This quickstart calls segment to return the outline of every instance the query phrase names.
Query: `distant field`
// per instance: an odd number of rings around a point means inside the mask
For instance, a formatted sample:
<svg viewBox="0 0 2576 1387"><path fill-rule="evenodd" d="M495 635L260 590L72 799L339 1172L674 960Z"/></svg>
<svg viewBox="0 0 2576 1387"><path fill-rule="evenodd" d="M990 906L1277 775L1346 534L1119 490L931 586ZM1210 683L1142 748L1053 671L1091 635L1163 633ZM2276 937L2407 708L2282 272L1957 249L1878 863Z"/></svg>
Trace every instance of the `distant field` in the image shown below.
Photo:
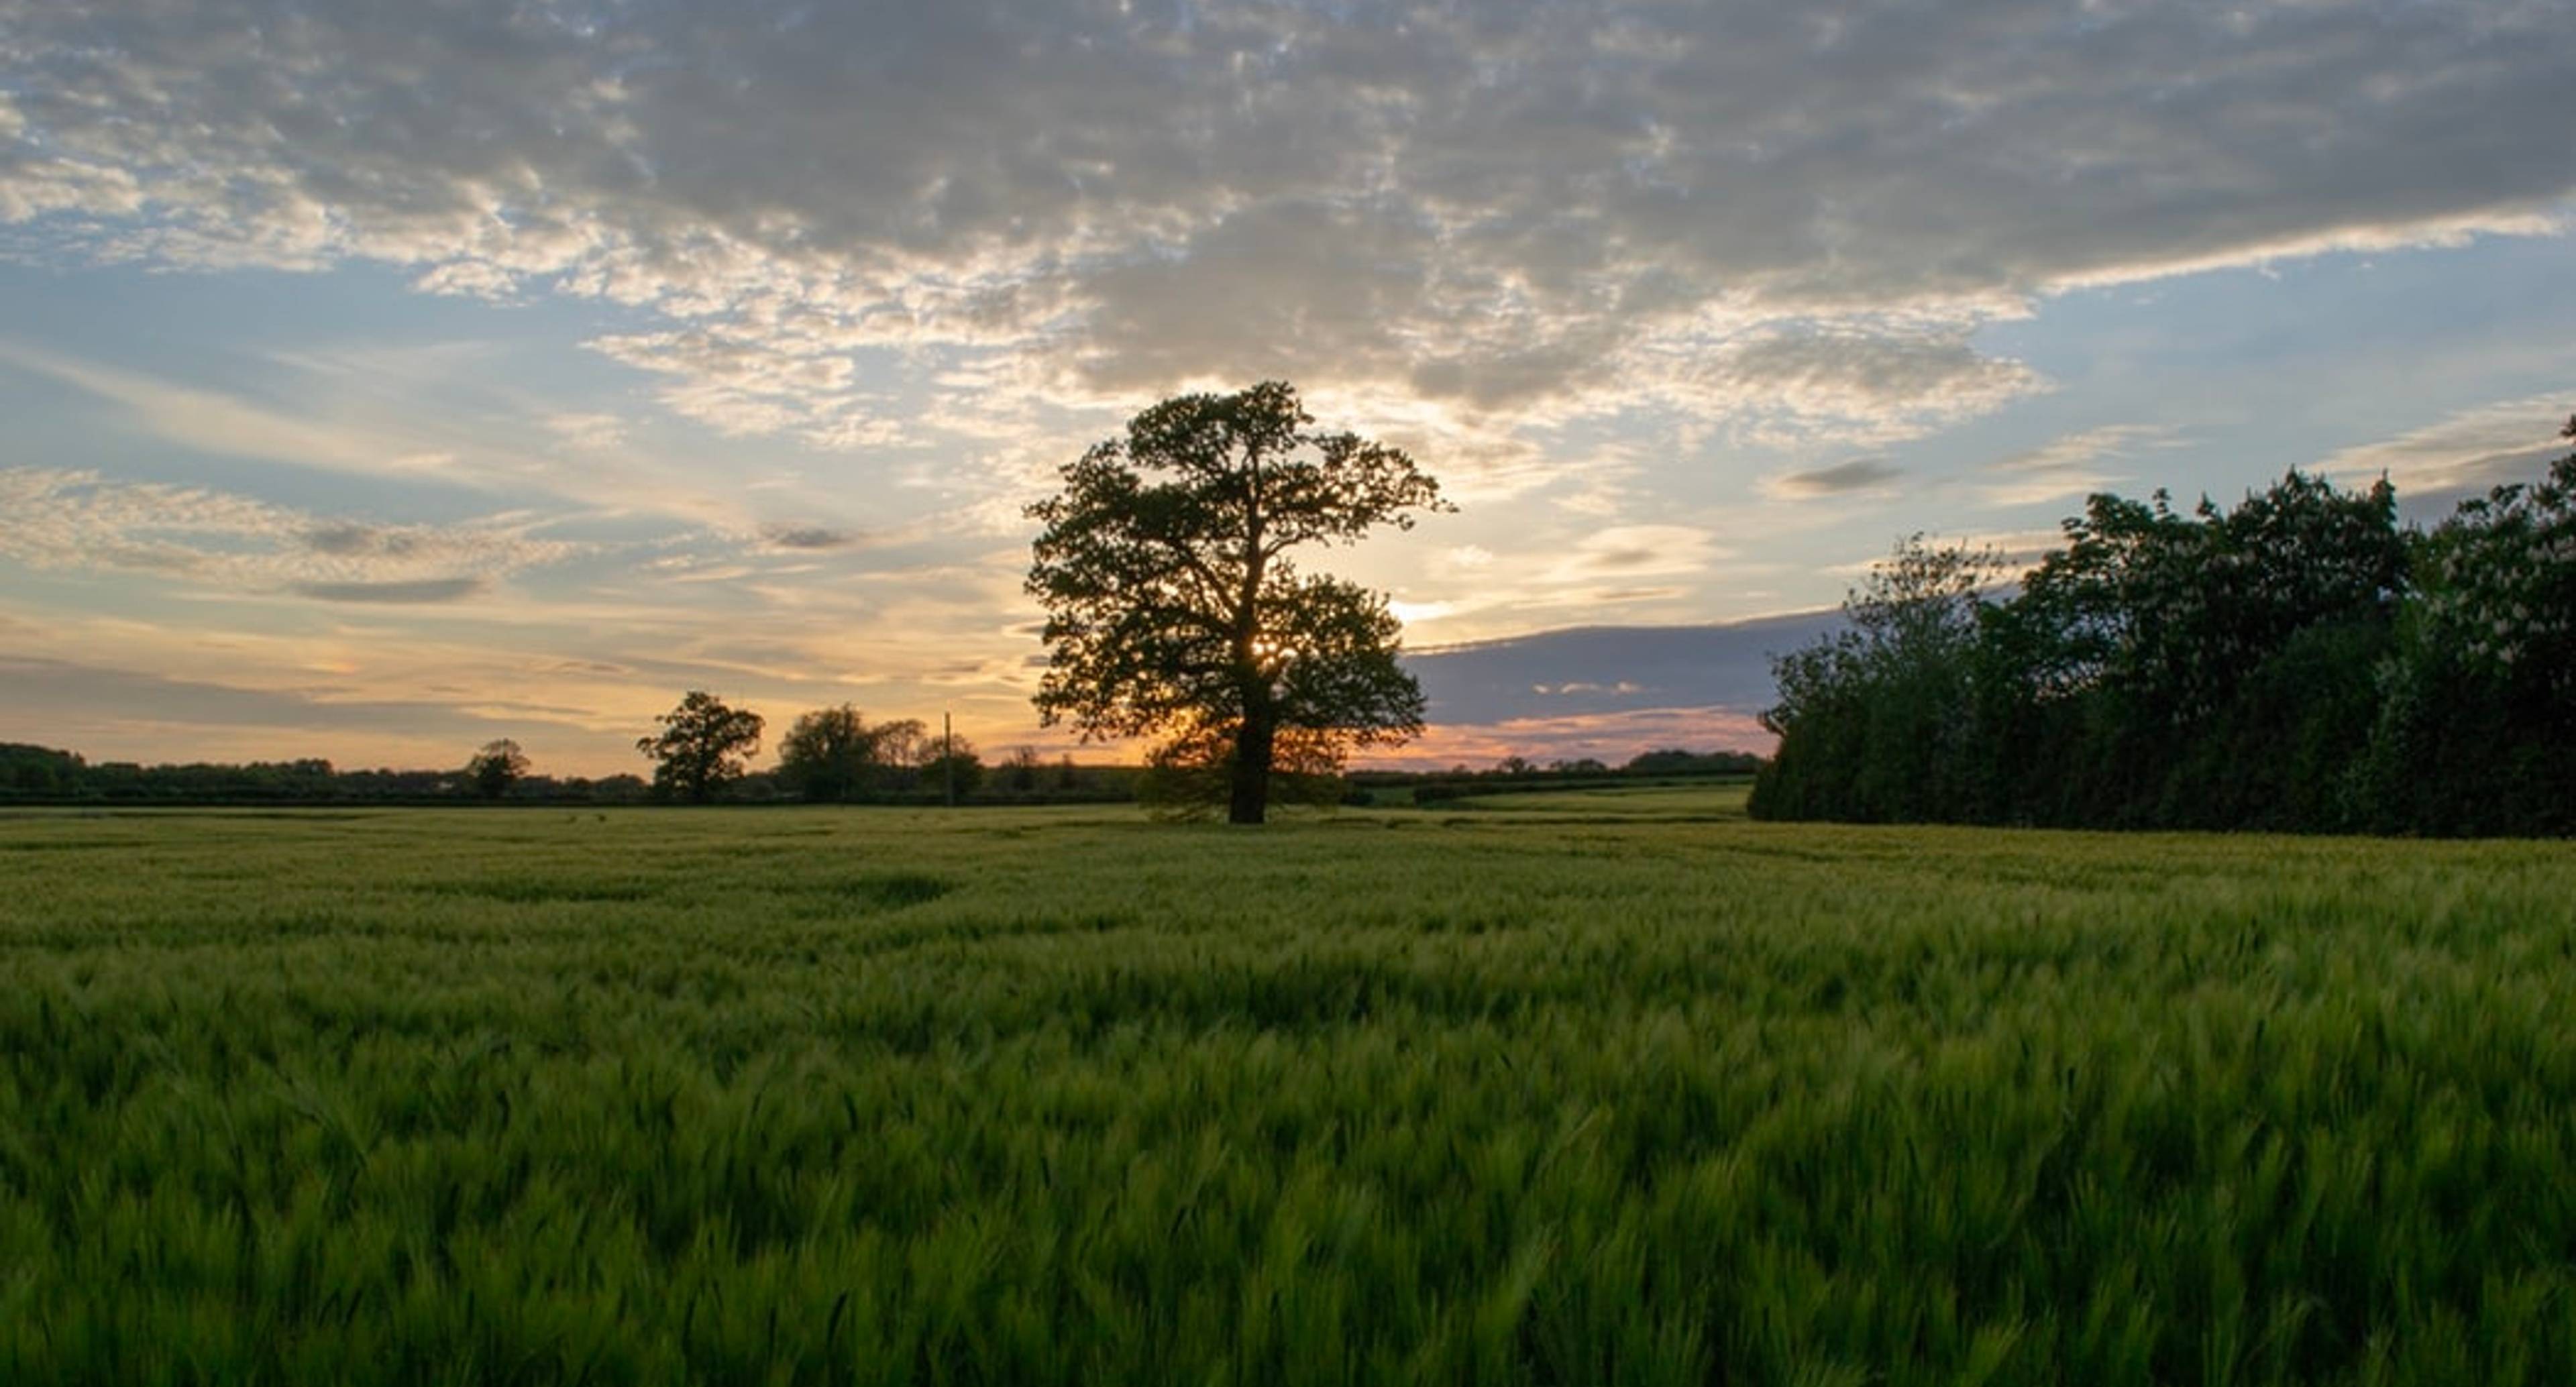
<svg viewBox="0 0 2576 1387"><path fill-rule="evenodd" d="M1820 828L1746 823L1733 792L1562 793L1296 821L1259 832L1151 825L1130 810L418 811L0 816L0 1381L326 1382L2042 1383L2569 1382L2576 1373L2576 858L2569 846Z"/></svg>

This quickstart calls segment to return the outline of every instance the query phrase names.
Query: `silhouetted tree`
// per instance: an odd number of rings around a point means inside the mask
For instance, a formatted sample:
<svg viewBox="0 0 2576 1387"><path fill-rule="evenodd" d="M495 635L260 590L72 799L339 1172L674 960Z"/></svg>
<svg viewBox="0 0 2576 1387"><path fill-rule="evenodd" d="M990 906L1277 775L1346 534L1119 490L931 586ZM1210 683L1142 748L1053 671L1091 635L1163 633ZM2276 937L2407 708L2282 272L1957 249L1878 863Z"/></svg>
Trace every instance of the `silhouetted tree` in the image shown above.
<svg viewBox="0 0 2576 1387"><path fill-rule="evenodd" d="M924 736L919 745L918 784L926 790L943 793L951 789L959 796L971 794L981 783L985 769L971 742L964 737L950 734L943 736Z"/></svg>
<svg viewBox="0 0 2576 1387"><path fill-rule="evenodd" d="M496 800L502 798L528 774L530 760L514 740L504 738L488 742L470 759L465 768L465 776L474 793L483 799Z"/></svg>
<svg viewBox="0 0 2576 1387"><path fill-rule="evenodd" d="M757 713L731 708L710 692L692 690L672 712L656 716L662 732L638 739L637 748L657 762L653 783L656 795L703 803L746 770L745 758L757 751L764 723Z"/></svg>
<svg viewBox="0 0 2576 1387"><path fill-rule="evenodd" d="M872 778L872 787L898 791L910 791L920 787L920 767L936 755L927 745L931 740L923 720L907 718L889 721L876 726L878 770Z"/></svg>
<svg viewBox="0 0 2576 1387"><path fill-rule="evenodd" d="M1171 734L1148 753L1144 770L1136 783L1137 799L1160 817L1198 818L1219 805L1232 806L1239 783L1235 758L1238 738L1225 726L1211 724ZM1291 726L1274 731L1263 792L1265 802L1304 806L1334 805L1341 798L1341 747L1332 733ZM1234 822L1259 822L1235 817Z"/></svg>
<svg viewBox="0 0 2576 1387"><path fill-rule="evenodd" d="M1045 724L1069 719L1085 737L1160 736L1155 765L1220 773L1230 821L1263 822L1286 733L1304 759L1337 762L1345 744L1398 742L1419 732L1424 704L1419 684L1396 663L1401 628L1381 595L1345 581L1299 572L1288 554L1299 547L1351 543L1382 523L1409 529L1415 511L1445 509L1435 484L1404 452L1345 433L1315 433L1293 387L1272 381L1232 395L1187 395L1156 404L1062 469L1062 494L1028 509L1043 525L1026 588L1045 605L1049 665L1035 700ZM1208 790L1214 782L1203 774L1174 782Z"/></svg>
<svg viewBox="0 0 2576 1387"><path fill-rule="evenodd" d="M873 787L884 778L888 738L919 726L908 721L871 727L853 705L845 704L801 714L780 743L779 778L806 800L820 802L847 800Z"/></svg>
<svg viewBox="0 0 2576 1387"><path fill-rule="evenodd" d="M79 788L85 763L81 757L73 753L30 744L0 743L0 793L30 796L69 795Z"/></svg>
<svg viewBox="0 0 2576 1387"><path fill-rule="evenodd" d="M1736 751L1716 751L1697 753L1680 748L1662 748L1640 753L1621 767L1622 773L1635 776L1690 774L1742 775L1756 773L1764 763L1764 758L1751 753Z"/></svg>

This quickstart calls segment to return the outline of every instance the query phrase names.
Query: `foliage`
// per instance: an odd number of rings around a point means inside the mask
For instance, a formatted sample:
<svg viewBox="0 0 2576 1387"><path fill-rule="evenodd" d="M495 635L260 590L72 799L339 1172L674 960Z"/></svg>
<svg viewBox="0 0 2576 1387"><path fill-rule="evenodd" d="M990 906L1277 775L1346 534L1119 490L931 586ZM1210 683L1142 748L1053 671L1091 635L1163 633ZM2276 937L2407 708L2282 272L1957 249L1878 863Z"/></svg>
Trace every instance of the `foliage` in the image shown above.
<svg viewBox="0 0 2576 1387"><path fill-rule="evenodd" d="M712 799L728 782L741 777L747 768L745 758L757 752L764 722L757 713L731 708L710 692L692 690L671 712L655 717L663 731L637 740L637 750L657 761L653 781L655 795L702 803Z"/></svg>
<svg viewBox="0 0 2576 1387"><path fill-rule="evenodd" d="M985 768L973 745L967 738L950 733L939 737L924 737L920 745L918 765L918 782L925 790L941 795L969 796L976 792L984 782Z"/></svg>
<svg viewBox="0 0 2576 1387"><path fill-rule="evenodd" d="M1446 816L1350 813L1261 835L1137 830L1132 811L996 810L970 817L810 811L0 817L0 1314L0 1382L1863 1383L2562 1383L2576 1371L2575 1027L2574 860L2559 846L1748 824L1721 796L1679 789Z"/></svg>
<svg viewBox="0 0 2576 1387"><path fill-rule="evenodd" d="M1992 553L1957 545L1937 547L1918 534L1901 541L1892 559L1876 566L1844 603L1848 624L1815 644L1774 660L1780 702L1762 715L1765 726L1782 737L1779 751L1754 787L1753 811L1766 817L1813 818L1823 813L1862 821L1901 821L1935 817L1934 807L1961 793L1962 769L1975 733L1975 684L1981 591L2000 571Z"/></svg>
<svg viewBox="0 0 2576 1387"><path fill-rule="evenodd" d="M921 723L907 719L870 726L854 706L846 704L801 714L780 743L780 778L797 796L812 802L829 802L853 800L870 791L893 788L921 735Z"/></svg>
<svg viewBox="0 0 2576 1387"><path fill-rule="evenodd" d="M1507 758L1482 771L1461 765L1445 771L1370 769L1346 773L1347 796L1365 795L1371 804L1438 804L1508 795L1516 805L1534 802L1533 796L1560 789L1609 788L1694 782L1701 786L1747 780L1761 768L1765 759L1752 753L1723 750L1700 753L1673 747L1642 753L1618 768L1588 758L1555 761L1540 769L1521 758Z"/></svg>
<svg viewBox="0 0 2576 1387"><path fill-rule="evenodd" d="M1021 745L1012 749L1001 764L997 778L999 788L1016 795L1033 794L1042 788L1048 778L1048 768L1036 748L1028 745Z"/></svg>
<svg viewBox="0 0 2576 1387"><path fill-rule="evenodd" d="M90 763L75 753L44 748L0 746L0 797L152 804L422 802L452 797L460 774L455 769L341 769L321 759L238 764L202 763L143 765L126 762ZM527 774L513 782L511 799L568 802L619 802L641 798L647 786L638 777L621 775L594 779Z"/></svg>
<svg viewBox="0 0 2576 1387"><path fill-rule="evenodd" d="M1236 738L1224 727L1211 725L1173 734L1148 754L1146 767L1137 784L1137 798L1155 817L1174 821L1210 818L1229 805L1235 774ZM1332 806L1343 800L1342 750L1336 738L1301 728L1283 728L1273 739L1265 802L1311 809Z"/></svg>
<svg viewBox="0 0 2576 1387"><path fill-rule="evenodd" d="M86 763L76 753L28 744L0 743L0 798L40 798L72 795L78 790Z"/></svg>
<svg viewBox="0 0 2576 1387"><path fill-rule="evenodd" d="M1758 772L1764 758L1749 752L1722 750L1696 753L1683 748L1661 748L1638 754L1619 768L1618 773L1631 776L1709 775L1751 775ZM1567 770L1582 773L1598 773L1606 768L1595 762L1578 762L1565 766Z"/></svg>
<svg viewBox="0 0 2576 1387"><path fill-rule="evenodd" d="M500 800L529 773L530 760L514 740L504 738L485 743L468 762L464 773L469 786L476 795L487 800Z"/></svg>
<svg viewBox="0 0 2576 1387"><path fill-rule="evenodd" d="M2415 571L2420 597L2401 626L2395 653L2381 668L2380 712L2370 756L2356 777L2373 827L2407 829L2438 823L2458 832L2576 833L2576 453L2558 460L2538 484L2498 487L2487 498L2470 500L2417 545ZM2576 417L2561 434L2576 439Z"/></svg>
<svg viewBox="0 0 2576 1387"><path fill-rule="evenodd" d="M2167 729L2191 726L2215 716L2239 684L2301 630L2324 623L2384 623L2405 579L2405 544L2395 524L2395 490L2384 478L2366 492L2340 493L2330 483L2296 473L2224 514L2205 498L2191 517L2176 514L2162 492L2150 506L2102 494L2089 499L2086 516L2066 522L2067 546L2050 554L2026 579L2015 617L2035 636L2032 691L2044 697L2115 685L2143 719Z"/></svg>
<svg viewBox="0 0 2576 1387"><path fill-rule="evenodd" d="M1349 434L1316 432L1293 387L1272 381L1232 395L1185 395L1135 415L1123 436L1099 443L1062 469L1063 491L1028 511L1042 526L1026 588L1045 605L1049 664L1035 701L1046 724L1069 720L1085 737L1162 737L1156 764L1175 768L1185 756L1210 774L1187 783L1223 787L1230 821L1259 823L1282 750L1398 742L1420 731L1424 702L1417 682L1396 663L1401 626L1378 593L1296 568L1294 549L1352 543L1380 524L1409 529L1416 511L1445 509L1436 486L1402 451Z"/></svg>
<svg viewBox="0 0 2576 1387"><path fill-rule="evenodd" d="M1908 541L1846 605L1851 627L1774 661L1781 698L1765 719L1782 740L1751 801L1762 817L2021 822L2079 825L2478 833L2576 830L2576 458L2536 487L2504 487L2425 536L2401 531L2389 482L2351 493L2297 473L2225 512L2206 500L2183 515L2160 492L2149 504L2098 494L2009 598L1982 599L1966 556Z"/></svg>

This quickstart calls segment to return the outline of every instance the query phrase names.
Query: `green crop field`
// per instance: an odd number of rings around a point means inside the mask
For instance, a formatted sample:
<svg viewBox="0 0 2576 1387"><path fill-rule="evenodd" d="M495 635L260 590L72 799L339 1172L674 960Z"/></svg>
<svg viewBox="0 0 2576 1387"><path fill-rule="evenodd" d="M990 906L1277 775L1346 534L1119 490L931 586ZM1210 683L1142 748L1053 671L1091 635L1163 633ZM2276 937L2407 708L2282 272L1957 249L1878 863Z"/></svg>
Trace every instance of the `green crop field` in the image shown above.
<svg viewBox="0 0 2576 1387"><path fill-rule="evenodd" d="M2576 1376L2576 859L2569 846L1777 826L1743 821L1739 792L1660 790L1349 812L1253 832L1148 823L1131 810L200 813L0 817L0 1382L197 1382L2180 1383L2567 1382Z"/></svg>

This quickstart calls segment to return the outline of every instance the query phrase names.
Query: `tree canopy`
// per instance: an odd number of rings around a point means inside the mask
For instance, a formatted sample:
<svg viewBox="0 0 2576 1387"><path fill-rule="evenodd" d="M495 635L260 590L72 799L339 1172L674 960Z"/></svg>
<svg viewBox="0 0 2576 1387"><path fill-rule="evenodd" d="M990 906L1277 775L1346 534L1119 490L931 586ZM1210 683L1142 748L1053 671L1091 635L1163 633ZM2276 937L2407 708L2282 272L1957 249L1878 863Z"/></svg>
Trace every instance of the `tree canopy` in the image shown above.
<svg viewBox="0 0 2576 1387"><path fill-rule="evenodd" d="M883 787L891 770L901 765L908 750L922 735L922 724L909 719L870 725L853 705L844 704L801 714L780 742L780 778L805 800L821 802L848 800Z"/></svg>
<svg viewBox="0 0 2576 1387"><path fill-rule="evenodd" d="M1063 491L1028 510L1042 524L1026 588L1045 605L1048 666L1035 701L1045 724L1069 721L1086 737L1161 737L1156 764L1197 769L1170 782L1223 792L1231 822L1263 822L1284 749L1303 771L1336 764L1347 745L1400 741L1419 732L1425 704L1418 683L1397 664L1401 628L1382 595L1338 578L1300 571L1290 551L1353 543L1379 525L1410 529L1416 512L1447 509L1434 482L1403 451L1347 433L1317 432L1292 386L1270 381L1230 395L1196 394L1171 398L1134 416L1123 435L1097 444L1061 469Z"/></svg>
<svg viewBox="0 0 2576 1387"><path fill-rule="evenodd" d="M727 783L742 776L747 768L745 758L757 751L764 724L758 713L730 707L710 692L692 690L673 711L656 717L663 730L637 740L638 750L657 761L653 782L656 795L681 798L694 803L710 800Z"/></svg>
<svg viewBox="0 0 2576 1387"><path fill-rule="evenodd" d="M467 763L465 775L474 792L482 798L496 800L504 797L529 771L531 762L514 739L502 738L485 744Z"/></svg>
<svg viewBox="0 0 2576 1387"><path fill-rule="evenodd" d="M2576 831L2576 514L2576 455L2533 484L2499 487L2427 533L2401 528L2390 483L2349 491L2295 472L2230 509L2096 495L2012 594L1988 590L2000 572L1969 551L1909 541L1845 602L1846 629L1774 661L1780 700L1764 717L1781 741L1750 802L1759 817L2028 822L2076 826L2351 830L2448 834Z"/></svg>

